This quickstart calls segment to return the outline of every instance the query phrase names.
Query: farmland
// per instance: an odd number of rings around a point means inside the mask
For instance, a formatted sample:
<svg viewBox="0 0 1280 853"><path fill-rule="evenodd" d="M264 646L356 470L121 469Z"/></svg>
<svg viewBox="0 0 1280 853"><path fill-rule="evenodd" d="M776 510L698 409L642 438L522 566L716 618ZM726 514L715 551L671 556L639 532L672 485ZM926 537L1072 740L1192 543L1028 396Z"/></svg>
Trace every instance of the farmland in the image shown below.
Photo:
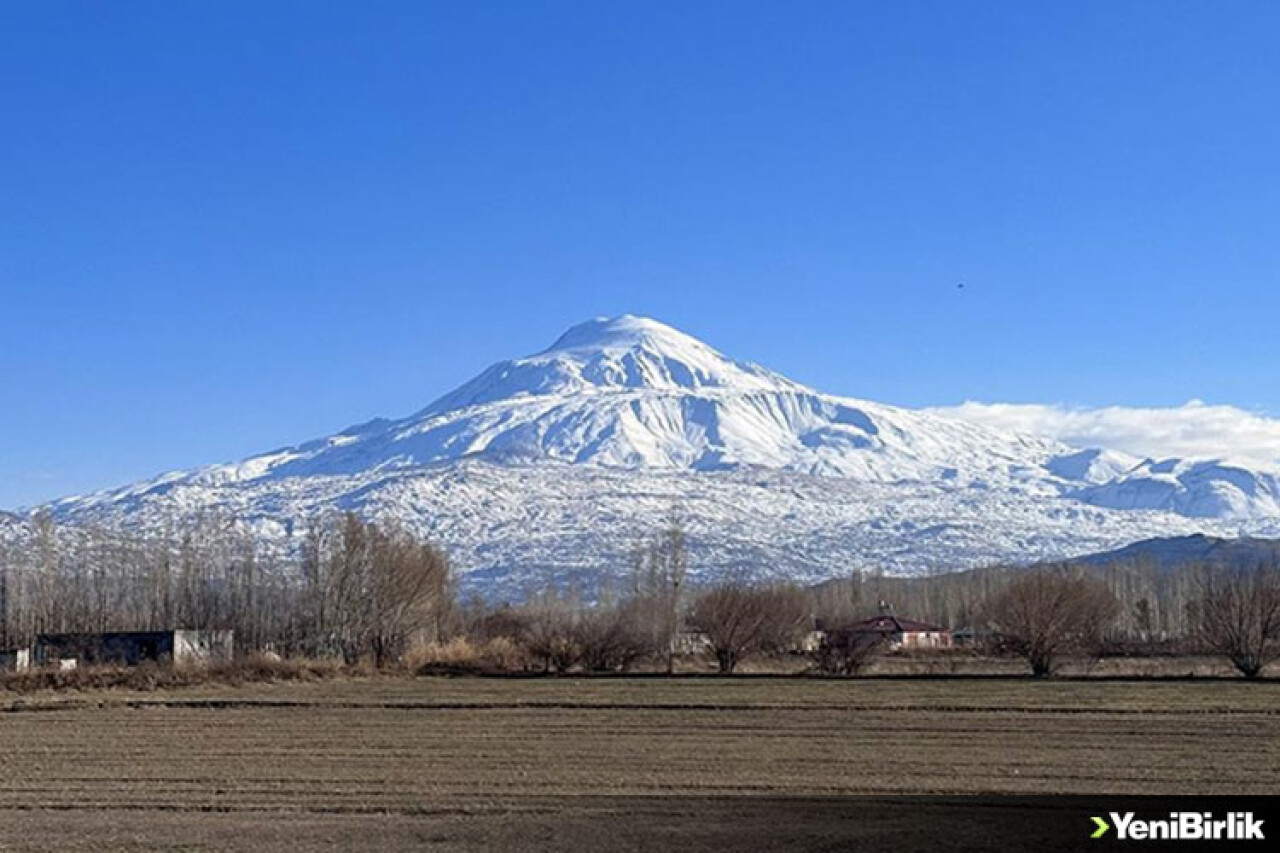
<svg viewBox="0 0 1280 853"><path fill-rule="evenodd" d="M346 679L319 683L203 687L167 692L93 692L0 697L0 814L0 849L45 850L460 848L586 846L627 846L641 826L663 825L687 846L722 844L725 832L779 831L777 826L753 826L751 805L784 798L798 804L847 795L1092 794L1265 794L1280 789L1280 683L1223 681L1034 681L1017 679L810 679L746 678Z"/></svg>

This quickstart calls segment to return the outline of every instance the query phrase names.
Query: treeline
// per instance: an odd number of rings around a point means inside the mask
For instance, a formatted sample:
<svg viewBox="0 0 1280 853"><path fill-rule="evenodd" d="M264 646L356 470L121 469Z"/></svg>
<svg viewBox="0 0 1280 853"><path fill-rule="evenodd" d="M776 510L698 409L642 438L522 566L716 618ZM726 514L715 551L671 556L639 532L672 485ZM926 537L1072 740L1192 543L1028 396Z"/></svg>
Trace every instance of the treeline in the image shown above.
<svg viewBox="0 0 1280 853"><path fill-rule="evenodd" d="M443 552L394 526L376 525L347 514L315 521L305 532L300 557L281 556L243 528L216 517L192 523L180 537L123 537L104 530L58 527L47 514L34 518L27 541L0 547L0 647L30 646L38 634L183 629L231 629L241 652L269 650L284 656L339 656L350 662L368 656L379 664L402 655L413 641L445 632L454 607L453 579Z"/></svg>
<svg viewBox="0 0 1280 853"><path fill-rule="evenodd" d="M708 659L723 673L733 673L741 662L754 656L787 654L801 650L805 636L812 632L810 601L804 589L786 584L757 585L724 584L696 589L692 595L673 600L671 587L642 587L620 598L609 597L588 606L573 595L545 592L522 605L491 608L479 603L468 609L460 634L473 650L461 663L486 665L499 670L528 666L546 673L595 672L626 672L642 662L659 671L674 672L677 660Z"/></svg>
<svg viewBox="0 0 1280 853"><path fill-rule="evenodd" d="M233 629L240 654L259 652L384 665L416 661L493 669L619 672L639 667L673 673L679 660L702 657L727 674L753 656L806 654L817 672L852 675L885 650L881 637L849 628L888 605L900 616L963 632L982 652L1022 657L1036 675L1050 674L1064 658L1110 654L1182 654L1201 651L1227 657L1244 675L1256 675L1280 653L1280 558L1245 567L1126 565L985 569L910 579L863 573L808 589L788 584L721 583L693 588L684 527L675 519L637 548L618 581L586 592L549 585L529 592L519 604L497 605L477 599L459 603L455 578L442 551L392 524L372 523L348 514L318 519L304 530L297 554L284 555L226 518L212 518L190 525L180 537L123 538L110 532L58 527L48 515L35 518L23 543L0 546L0 647L26 647L41 633L187 629Z"/></svg>
<svg viewBox="0 0 1280 853"><path fill-rule="evenodd" d="M1188 563L1169 567L1148 561L1094 565L1070 563L1023 568L993 567L931 576L904 578L858 573L813 589L818 625L840 625L869 612L873 601L892 601L915 619L963 630L991 652L1023 656L1037 676L1048 674L1067 656L1212 654L1225 657L1243 674L1252 678L1280 656L1280 552L1276 551L1250 565Z"/></svg>
<svg viewBox="0 0 1280 853"><path fill-rule="evenodd" d="M871 614L879 601L892 601L897 611L923 621L954 628L980 628L988 602L1025 568L989 567L922 576L891 577L878 573L861 572L814 587L815 612L820 621L833 625ZM1195 634L1195 603L1202 597L1206 567L1195 564L1162 567L1152 559L1095 566L1079 564L1044 567L1095 579L1106 588L1117 604L1107 633L1114 639L1146 643L1177 640Z"/></svg>

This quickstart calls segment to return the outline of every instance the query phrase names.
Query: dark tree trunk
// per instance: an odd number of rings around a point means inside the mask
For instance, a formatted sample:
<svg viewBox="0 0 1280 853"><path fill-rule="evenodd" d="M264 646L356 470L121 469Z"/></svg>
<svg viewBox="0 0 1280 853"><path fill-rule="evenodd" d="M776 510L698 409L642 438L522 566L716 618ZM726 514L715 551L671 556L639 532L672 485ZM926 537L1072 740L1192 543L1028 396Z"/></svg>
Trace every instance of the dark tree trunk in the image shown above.
<svg viewBox="0 0 1280 853"><path fill-rule="evenodd" d="M735 670L737 662L737 656L733 651L721 649L716 651L719 672L722 674L730 674Z"/></svg>

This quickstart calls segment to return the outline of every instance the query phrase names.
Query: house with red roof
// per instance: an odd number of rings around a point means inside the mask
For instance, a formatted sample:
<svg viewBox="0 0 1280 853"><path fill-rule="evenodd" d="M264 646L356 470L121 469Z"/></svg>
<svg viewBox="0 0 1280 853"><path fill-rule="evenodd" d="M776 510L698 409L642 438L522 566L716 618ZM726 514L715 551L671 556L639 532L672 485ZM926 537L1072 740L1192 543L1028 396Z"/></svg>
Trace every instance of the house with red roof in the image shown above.
<svg viewBox="0 0 1280 853"><path fill-rule="evenodd" d="M891 649L936 649L952 647L952 636L950 631L938 626L896 616L886 602L880 601L880 615L846 625L830 633L843 635L844 642L873 640L885 644Z"/></svg>

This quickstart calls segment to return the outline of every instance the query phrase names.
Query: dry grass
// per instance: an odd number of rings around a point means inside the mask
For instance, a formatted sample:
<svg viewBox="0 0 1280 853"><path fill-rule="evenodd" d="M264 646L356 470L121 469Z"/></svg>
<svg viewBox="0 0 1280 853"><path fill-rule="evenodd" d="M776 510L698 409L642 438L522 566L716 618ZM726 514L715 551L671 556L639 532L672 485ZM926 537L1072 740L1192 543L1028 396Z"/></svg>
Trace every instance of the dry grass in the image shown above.
<svg viewBox="0 0 1280 853"><path fill-rule="evenodd" d="M16 672L7 672L0 675L0 690L16 693L115 690L148 691L181 689L210 684L236 685L290 681L311 681L358 675L364 671L329 661L286 659L269 656L250 656L231 663L206 666L175 666L147 663L137 666L89 666L66 670L39 668Z"/></svg>
<svg viewBox="0 0 1280 853"><path fill-rule="evenodd" d="M530 660L526 651L511 638L499 637L482 641L471 640L465 637L456 637L444 642L433 642L418 646L410 651L403 665L409 672L427 675L432 674L489 674L521 672L529 668Z"/></svg>

